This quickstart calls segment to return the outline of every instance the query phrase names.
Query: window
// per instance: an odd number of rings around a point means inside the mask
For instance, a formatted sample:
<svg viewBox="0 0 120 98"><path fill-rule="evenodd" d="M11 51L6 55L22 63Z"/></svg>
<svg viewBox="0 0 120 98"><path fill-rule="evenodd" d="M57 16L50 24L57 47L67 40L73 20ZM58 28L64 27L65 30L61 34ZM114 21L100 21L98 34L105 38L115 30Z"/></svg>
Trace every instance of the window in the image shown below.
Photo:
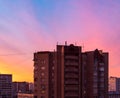
<svg viewBox="0 0 120 98"><path fill-rule="evenodd" d="M104 65L104 63L99 63L99 65Z"/></svg>
<svg viewBox="0 0 120 98"><path fill-rule="evenodd" d="M40 68L43 70L45 70L45 67L43 66Z"/></svg>
<svg viewBox="0 0 120 98"><path fill-rule="evenodd" d="M41 96L41 98L45 98L45 96Z"/></svg>
<svg viewBox="0 0 120 98"><path fill-rule="evenodd" d="M93 93L96 94L97 94L98 91L97 88L94 88Z"/></svg>
<svg viewBox="0 0 120 98"><path fill-rule="evenodd" d="M34 98L37 98L37 96L34 96Z"/></svg>
<svg viewBox="0 0 120 98"><path fill-rule="evenodd" d="M96 71L92 74L95 76L97 76L97 72Z"/></svg>
<svg viewBox="0 0 120 98"><path fill-rule="evenodd" d="M44 90L45 90L45 85L41 85L41 89Z"/></svg>
<svg viewBox="0 0 120 98"><path fill-rule="evenodd" d="M42 90L41 92L42 94L45 93L45 90Z"/></svg>
<svg viewBox="0 0 120 98"><path fill-rule="evenodd" d="M104 73L102 72L101 71L100 76L104 76Z"/></svg>
<svg viewBox="0 0 120 98"><path fill-rule="evenodd" d="M45 60L41 60L41 64L45 64Z"/></svg>
<svg viewBox="0 0 120 98"><path fill-rule="evenodd" d="M97 83L94 83L93 86L95 88L97 88Z"/></svg>
<svg viewBox="0 0 120 98"><path fill-rule="evenodd" d="M34 69L37 70L38 68L38 66L35 66Z"/></svg>
<svg viewBox="0 0 120 98"><path fill-rule="evenodd" d="M42 72L41 75L44 76L46 74Z"/></svg>
<svg viewBox="0 0 120 98"><path fill-rule="evenodd" d="M45 82L45 79L43 78L41 78L41 82Z"/></svg>
<svg viewBox="0 0 120 98"><path fill-rule="evenodd" d="M100 69L100 71L104 71L104 67L100 67L99 71Z"/></svg>
<svg viewBox="0 0 120 98"><path fill-rule="evenodd" d="M54 66L53 65L52 70L54 70Z"/></svg>

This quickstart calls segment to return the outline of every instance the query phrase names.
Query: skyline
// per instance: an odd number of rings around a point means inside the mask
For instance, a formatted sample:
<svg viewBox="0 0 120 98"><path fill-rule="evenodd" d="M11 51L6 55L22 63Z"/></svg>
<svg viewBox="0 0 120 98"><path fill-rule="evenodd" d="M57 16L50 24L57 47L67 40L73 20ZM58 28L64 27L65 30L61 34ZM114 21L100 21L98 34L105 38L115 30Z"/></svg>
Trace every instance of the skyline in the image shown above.
<svg viewBox="0 0 120 98"><path fill-rule="evenodd" d="M93 0L92 1L86 0L85 1L81 0L63 0L59 1L51 0L52 1L44 0L0 0L0 69L0 73L8 73L13 74L13 81L33 81L33 53L37 51L52 50L52 52L55 48L57 43L62 45L67 40L68 44L75 43L79 46L84 46L83 51L91 51L97 48L106 52L109 52L109 71L111 76L120 76L119 71L120 59L119 61L120 55L119 51L120 47L119 43L120 41L119 37L120 35L120 19L119 21L120 13L120 0L108 0L104 1L104 0L99 1Z"/></svg>

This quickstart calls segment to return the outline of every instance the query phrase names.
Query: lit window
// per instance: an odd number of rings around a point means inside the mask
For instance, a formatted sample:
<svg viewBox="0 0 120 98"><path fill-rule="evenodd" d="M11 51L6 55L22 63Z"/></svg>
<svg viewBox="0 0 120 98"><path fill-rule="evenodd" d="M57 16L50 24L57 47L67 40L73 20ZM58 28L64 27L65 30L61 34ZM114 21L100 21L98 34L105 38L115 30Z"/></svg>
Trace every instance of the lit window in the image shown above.
<svg viewBox="0 0 120 98"><path fill-rule="evenodd" d="M45 93L44 89L43 91L42 89L41 93Z"/></svg>
<svg viewBox="0 0 120 98"><path fill-rule="evenodd" d="M46 73L41 73L42 76L46 75L44 74Z"/></svg>
<svg viewBox="0 0 120 98"><path fill-rule="evenodd" d="M52 70L54 70L54 66L53 65Z"/></svg>
<svg viewBox="0 0 120 98"><path fill-rule="evenodd" d="M104 71L104 67L102 67L98 70L103 71Z"/></svg>
<svg viewBox="0 0 120 98"><path fill-rule="evenodd" d="M43 66L40 68L43 70L46 68Z"/></svg>

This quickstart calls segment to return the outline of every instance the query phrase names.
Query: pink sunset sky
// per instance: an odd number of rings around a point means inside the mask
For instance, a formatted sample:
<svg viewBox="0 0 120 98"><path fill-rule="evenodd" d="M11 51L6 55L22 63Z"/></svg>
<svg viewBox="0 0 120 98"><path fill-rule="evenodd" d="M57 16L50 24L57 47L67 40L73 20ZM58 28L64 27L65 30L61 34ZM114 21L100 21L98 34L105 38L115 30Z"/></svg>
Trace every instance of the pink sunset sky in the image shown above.
<svg viewBox="0 0 120 98"><path fill-rule="evenodd" d="M54 0L0 0L0 73L8 73L13 74L13 81L33 81L33 54L35 51L52 50L56 49L56 44L63 44L67 40L68 44L75 43L80 46L84 46L83 51L91 51L97 48L105 52L109 52L109 75L116 76L120 77L120 72L119 74L120 66L120 28L120 1L118 0L61 0L60 1Z"/></svg>

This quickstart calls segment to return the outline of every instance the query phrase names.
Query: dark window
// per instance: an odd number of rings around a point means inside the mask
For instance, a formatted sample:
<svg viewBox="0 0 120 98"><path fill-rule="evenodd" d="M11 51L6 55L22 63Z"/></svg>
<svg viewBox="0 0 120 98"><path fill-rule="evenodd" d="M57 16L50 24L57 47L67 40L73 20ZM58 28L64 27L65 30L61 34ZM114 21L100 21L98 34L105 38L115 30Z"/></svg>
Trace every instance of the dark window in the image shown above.
<svg viewBox="0 0 120 98"><path fill-rule="evenodd" d="M37 96L34 96L34 98L37 98Z"/></svg>
<svg viewBox="0 0 120 98"><path fill-rule="evenodd" d="M45 98L45 96L41 96L41 98Z"/></svg>

